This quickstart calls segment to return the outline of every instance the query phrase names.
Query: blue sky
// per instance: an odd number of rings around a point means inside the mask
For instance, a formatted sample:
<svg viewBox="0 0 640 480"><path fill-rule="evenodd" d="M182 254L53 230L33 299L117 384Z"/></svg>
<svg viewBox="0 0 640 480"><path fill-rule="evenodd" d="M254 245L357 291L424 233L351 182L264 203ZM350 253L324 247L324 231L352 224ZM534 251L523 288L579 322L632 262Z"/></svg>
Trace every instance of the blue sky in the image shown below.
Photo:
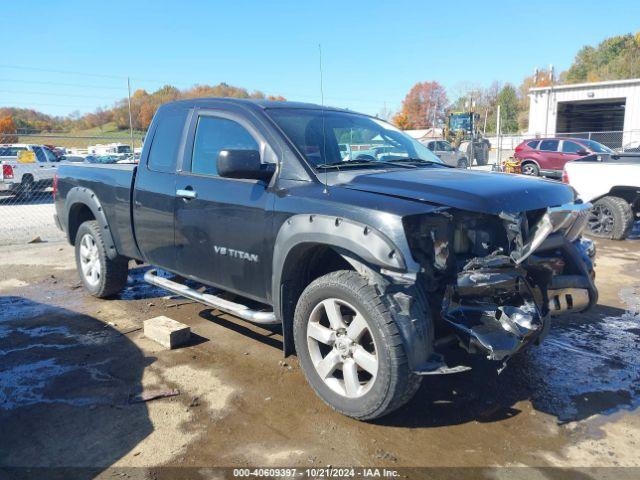
<svg viewBox="0 0 640 480"><path fill-rule="evenodd" d="M415 82L435 79L446 86L451 101L468 85L486 86L495 80L517 84L537 66L555 65L559 71L568 67L580 46L597 43L608 36L640 30L640 4L637 0L591 1L474 2L465 0L428 2L326 1L162 1L105 1L76 0L60 1L3 1L0 38L4 47L0 62L0 106L31 107L48 113L64 115L74 110L89 111L126 96L126 77L131 76L133 88L156 89L167 83L183 88L198 83L226 83L272 94L280 94L291 100L319 102L318 43L322 44L323 54L325 103L375 114L383 108L397 109L404 95Z"/></svg>

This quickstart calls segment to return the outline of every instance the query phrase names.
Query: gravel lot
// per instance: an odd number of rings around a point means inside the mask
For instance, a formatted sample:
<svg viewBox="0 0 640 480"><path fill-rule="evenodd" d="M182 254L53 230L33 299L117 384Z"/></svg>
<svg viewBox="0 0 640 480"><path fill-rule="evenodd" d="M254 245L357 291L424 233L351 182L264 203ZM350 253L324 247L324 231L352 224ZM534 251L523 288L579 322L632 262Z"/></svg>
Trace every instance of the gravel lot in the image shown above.
<svg viewBox="0 0 640 480"><path fill-rule="evenodd" d="M127 290L114 300L95 300L80 288L74 268L72 248L61 242L16 246L0 262L0 467L88 467L80 478L111 478L118 473L133 478L209 478L201 468L220 466L301 466L352 465L390 467L470 467L481 468L530 466L536 470L515 469L533 475L526 478L548 478L543 467L580 468L577 478L602 477L593 467L640 466L638 450L640 443L640 241L598 242L597 282L600 290L599 306L588 314L557 318L545 343L516 357L499 376L480 359L468 373L428 378L411 404L378 422L361 423L339 415L323 404L306 384L295 357L282 359L280 335L186 300L141 283L142 268L133 269ZM163 314L190 325L195 335L189 346L173 351L164 350L141 334L142 320ZM180 390L179 395L143 403L129 403L130 396L146 390ZM616 478L632 478L640 469L604 471ZM512 478L514 471L487 470L486 478ZM157 467L192 467L183 477Z"/></svg>

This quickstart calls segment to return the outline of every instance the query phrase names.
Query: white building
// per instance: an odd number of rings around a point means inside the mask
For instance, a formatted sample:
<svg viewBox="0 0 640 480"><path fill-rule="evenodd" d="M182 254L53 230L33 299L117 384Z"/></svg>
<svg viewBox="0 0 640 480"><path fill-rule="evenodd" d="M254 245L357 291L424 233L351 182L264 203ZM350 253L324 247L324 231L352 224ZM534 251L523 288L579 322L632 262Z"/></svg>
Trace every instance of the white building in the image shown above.
<svg viewBox="0 0 640 480"><path fill-rule="evenodd" d="M425 141L436 138L436 139L443 138L443 128L432 127L427 129L405 130L404 133L419 141Z"/></svg>
<svg viewBox="0 0 640 480"><path fill-rule="evenodd" d="M608 139L607 145L618 147L640 139L640 79L624 80L530 88L529 134L533 136L540 135L551 135L571 133L591 133L594 140ZM597 132L610 132L606 134Z"/></svg>

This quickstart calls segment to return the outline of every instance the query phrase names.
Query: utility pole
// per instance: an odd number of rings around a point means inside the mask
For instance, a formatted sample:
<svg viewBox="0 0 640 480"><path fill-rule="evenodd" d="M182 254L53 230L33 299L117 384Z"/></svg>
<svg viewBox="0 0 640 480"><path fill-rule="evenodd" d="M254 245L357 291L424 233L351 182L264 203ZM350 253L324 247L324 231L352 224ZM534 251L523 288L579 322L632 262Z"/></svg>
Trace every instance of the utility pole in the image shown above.
<svg viewBox="0 0 640 480"><path fill-rule="evenodd" d="M127 77L128 99L129 122L130 130L131 153L133 156L134 154L134 147L133 130L132 120L131 97L131 92L130 79L131 78Z"/></svg>
<svg viewBox="0 0 640 480"><path fill-rule="evenodd" d="M500 166L501 158L501 107L498 103L497 108L496 130L497 138L497 153L496 164Z"/></svg>
<svg viewBox="0 0 640 480"><path fill-rule="evenodd" d="M549 73L550 85L547 94L546 110L545 119L545 136L549 135L548 134L549 112L550 106L551 96L553 92L554 76L554 68L552 64L549 67Z"/></svg>

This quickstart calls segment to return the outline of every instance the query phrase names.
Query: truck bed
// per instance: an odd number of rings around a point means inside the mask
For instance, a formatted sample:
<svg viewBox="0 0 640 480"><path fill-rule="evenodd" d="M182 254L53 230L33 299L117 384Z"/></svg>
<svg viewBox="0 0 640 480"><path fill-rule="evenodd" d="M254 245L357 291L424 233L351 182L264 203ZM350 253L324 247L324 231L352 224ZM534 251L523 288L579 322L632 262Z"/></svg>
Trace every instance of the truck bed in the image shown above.
<svg viewBox="0 0 640 480"><path fill-rule="evenodd" d="M130 258L139 258L139 253L135 243L131 219L131 199L132 185L137 165L131 164L84 164L61 163L58 169L58 190L62 198L68 199L68 193L74 188L87 188L92 190L96 195L107 219L116 248L119 253ZM62 224L66 224L67 220L64 216L69 208L57 208L57 213Z"/></svg>

